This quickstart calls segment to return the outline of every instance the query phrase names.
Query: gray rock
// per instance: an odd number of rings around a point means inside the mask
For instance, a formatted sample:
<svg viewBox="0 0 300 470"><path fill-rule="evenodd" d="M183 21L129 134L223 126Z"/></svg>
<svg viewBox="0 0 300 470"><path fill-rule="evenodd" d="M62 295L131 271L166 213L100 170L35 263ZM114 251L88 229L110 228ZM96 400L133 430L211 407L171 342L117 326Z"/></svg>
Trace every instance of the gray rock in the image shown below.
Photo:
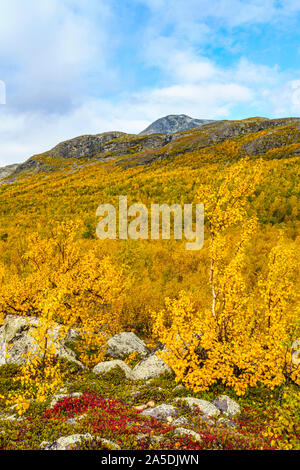
<svg viewBox="0 0 300 470"><path fill-rule="evenodd" d="M181 416L177 418L172 422L172 426L176 426L175 427L179 426L179 427L184 425L188 423L188 419L186 417L182 416Z"/></svg>
<svg viewBox="0 0 300 470"><path fill-rule="evenodd" d="M87 416L86 413L83 414L79 416L75 416L77 417L67 419L66 422L70 424L75 426L76 425Z"/></svg>
<svg viewBox="0 0 300 470"><path fill-rule="evenodd" d="M5 353L6 355L6 347L4 339L4 329L2 325L0 328L0 366L5 364L6 362Z"/></svg>
<svg viewBox="0 0 300 470"><path fill-rule="evenodd" d="M55 441L48 443L50 442L42 442L40 446L42 450L71 450L79 444L82 440L89 439L93 439L93 436L91 434L87 433L88 434L75 434L68 436L61 437Z"/></svg>
<svg viewBox="0 0 300 470"><path fill-rule="evenodd" d="M174 406L167 404L161 404L161 405L145 410L141 413L143 416L147 416L160 420L164 420L168 418L169 417L174 417L178 415L178 411Z"/></svg>
<svg viewBox="0 0 300 470"><path fill-rule="evenodd" d="M239 404L232 399L226 395L219 395L213 402L213 403L220 411L229 416L232 417L237 414L241 412Z"/></svg>
<svg viewBox="0 0 300 470"><path fill-rule="evenodd" d="M4 178L6 178L15 172L19 165L17 164L11 164L0 168L0 180Z"/></svg>
<svg viewBox="0 0 300 470"><path fill-rule="evenodd" d="M228 428L234 428L238 427L237 423L229 419L224 417L220 417L217 421L217 424Z"/></svg>
<svg viewBox="0 0 300 470"><path fill-rule="evenodd" d="M130 354L135 352L141 355L141 357L145 357L149 354L149 350L147 348L145 343L140 339L132 332L123 332L114 336L108 340L107 354L115 358L121 359Z"/></svg>
<svg viewBox="0 0 300 470"><path fill-rule="evenodd" d="M194 119L186 115L169 115L164 117L157 120L140 133L142 135L148 135L158 133L165 133L169 134L190 129L210 123L215 121L210 120L200 119Z"/></svg>
<svg viewBox="0 0 300 470"><path fill-rule="evenodd" d="M201 420L204 424L205 423L209 426L215 426L215 421L208 416L207 415L203 415L201 416Z"/></svg>
<svg viewBox="0 0 300 470"><path fill-rule="evenodd" d="M174 400L177 401L182 401L187 404L190 409L192 409L195 407L199 409L203 414L209 417L213 417L217 416L221 413L220 412L216 406L208 401L191 397L179 397Z"/></svg>
<svg viewBox="0 0 300 470"><path fill-rule="evenodd" d="M16 315L7 315L1 328L0 335L0 365L11 363L21 365L25 363L27 359L26 357L28 353L33 354L38 354L38 350L33 337L34 330L40 325L40 320L36 317L23 317ZM82 368L84 368L83 364L76 359L75 353L65 346L64 341L60 337L60 324L56 324L49 333L50 340L49 343L55 345L55 353L60 357L68 359L70 361L74 362Z"/></svg>
<svg viewBox="0 0 300 470"><path fill-rule="evenodd" d="M133 380L134 378L132 369L123 361L121 360L112 360L110 361L106 361L98 363L93 369L93 372L96 374L103 375L110 371L116 367L119 367L124 371L126 378Z"/></svg>
<svg viewBox="0 0 300 470"><path fill-rule="evenodd" d="M150 379L155 378L167 372L171 373L171 370L162 359L158 358L156 354L149 355L145 360L143 360L134 367L132 371L135 380L146 380Z"/></svg>
<svg viewBox="0 0 300 470"><path fill-rule="evenodd" d="M124 155L141 152L147 149L153 149L163 147L166 143L166 136L162 135L140 135L128 134L116 131L112 131L94 135L87 135L79 136L69 140L60 143L50 150L42 154L33 156L24 162L18 165L16 169L11 175L15 176L25 171L33 174L43 172L50 172L54 169L44 161L44 157L57 158L57 157L83 159L84 158L97 158L98 161L106 161Z"/></svg>
<svg viewBox="0 0 300 470"><path fill-rule="evenodd" d="M176 387L174 387L173 391L176 392L182 392L186 391L186 388L181 384L177 385Z"/></svg>
<svg viewBox="0 0 300 470"><path fill-rule="evenodd" d="M299 365L300 363L300 340L297 340L293 341L291 349L292 349L292 353L291 360L294 365Z"/></svg>
<svg viewBox="0 0 300 470"><path fill-rule="evenodd" d="M120 446L114 442L107 439L101 438L100 440L101 444L105 445L109 450L121 450Z"/></svg>
<svg viewBox="0 0 300 470"><path fill-rule="evenodd" d="M180 427L174 431L175 436L184 437L189 436L187 437L192 437L195 441L200 442L202 441L201 435L191 430Z"/></svg>
<svg viewBox="0 0 300 470"><path fill-rule="evenodd" d="M80 335L80 329L70 328L67 333L65 340L66 341L72 342L76 341L76 340Z"/></svg>

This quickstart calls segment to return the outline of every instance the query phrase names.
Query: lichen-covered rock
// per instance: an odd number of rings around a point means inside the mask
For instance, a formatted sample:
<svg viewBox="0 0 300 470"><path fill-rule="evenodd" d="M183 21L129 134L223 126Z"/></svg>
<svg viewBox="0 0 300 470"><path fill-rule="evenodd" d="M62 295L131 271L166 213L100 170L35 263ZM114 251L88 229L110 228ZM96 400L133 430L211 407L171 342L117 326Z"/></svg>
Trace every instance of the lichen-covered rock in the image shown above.
<svg viewBox="0 0 300 470"><path fill-rule="evenodd" d="M229 419L224 417L220 417L217 421L217 425L224 427L231 428L235 428L239 425L233 421Z"/></svg>
<svg viewBox="0 0 300 470"><path fill-rule="evenodd" d="M103 375L109 372L117 367L121 368L124 371L126 378L130 379L134 379L132 370L124 361L120 360L113 360L109 361L106 361L98 363L93 369L94 374Z"/></svg>
<svg viewBox="0 0 300 470"><path fill-rule="evenodd" d="M159 358L156 354L152 354L145 359L140 362L133 368L132 372L135 380L146 380L150 379L155 378L167 372L171 373L171 370L163 360Z"/></svg>
<svg viewBox="0 0 300 470"><path fill-rule="evenodd" d="M169 417L174 417L178 415L178 411L174 406L167 404L163 404L156 406L156 407L145 410L141 413L143 416L147 416L160 420L165 420Z"/></svg>
<svg viewBox="0 0 300 470"><path fill-rule="evenodd" d="M195 407L199 409L202 413L203 414L209 417L214 417L219 415L220 413L219 409L213 404L210 402L206 400L199 399L192 397L182 397L174 399L177 401L182 401L187 404L190 409L192 409Z"/></svg>
<svg viewBox="0 0 300 470"><path fill-rule="evenodd" d="M300 363L300 340L295 340L292 344L292 355L291 360L294 365L299 365Z"/></svg>
<svg viewBox="0 0 300 470"><path fill-rule="evenodd" d="M71 450L73 449L84 440L89 439L93 439L93 436L91 434L87 433L88 434L74 434L69 436L65 436L61 437L55 441L48 443L50 442L45 442L41 443L41 449L44 450Z"/></svg>
<svg viewBox="0 0 300 470"><path fill-rule="evenodd" d="M0 328L0 366L5 364L6 362L5 353L6 355L6 349L4 339L4 329L2 325Z"/></svg>
<svg viewBox="0 0 300 470"><path fill-rule="evenodd" d="M11 363L21 365L26 362L26 355L29 353L37 354L37 347L34 341L33 335L34 331L40 324L40 320L36 317L24 317L16 315L7 315L1 328L0 335L0 365ZM55 324L53 328L49 331L50 343L55 346L55 353L60 357L68 359L70 361L74 362L82 368L85 367L76 358L76 356L74 352L65 346L65 342L60 337L60 324Z"/></svg>
<svg viewBox="0 0 300 470"><path fill-rule="evenodd" d="M180 385L175 386L173 390L175 392L182 392L186 391L186 389L182 384L178 384Z"/></svg>
<svg viewBox="0 0 300 470"><path fill-rule="evenodd" d="M180 427L187 424L188 423L188 419L186 417L182 416L179 417L174 420L173 419L172 426L178 427L176 426Z"/></svg>
<svg viewBox="0 0 300 470"><path fill-rule="evenodd" d="M231 417L241 412L239 404L232 399L226 395L219 395L213 402L214 405L223 413Z"/></svg>
<svg viewBox="0 0 300 470"><path fill-rule="evenodd" d="M143 357L147 356L149 353L145 343L140 339L132 332L123 332L114 336L108 340L108 345L106 353L111 356L117 359L121 359L132 353L136 353Z"/></svg>
<svg viewBox="0 0 300 470"><path fill-rule="evenodd" d="M180 427L178 427L174 432L175 436L181 437L185 437L187 436L193 438L195 441L200 442L201 442L202 438L201 438L200 434L199 434L192 430L187 429Z"/></svg>
<svg viewBox="0 0 300 470"><path fill-rule="evenodd" d="M101 438L100 440L101 444L105 446L107 449L112 450L121 450L120 446L114 442L107 439Z"/></svg>

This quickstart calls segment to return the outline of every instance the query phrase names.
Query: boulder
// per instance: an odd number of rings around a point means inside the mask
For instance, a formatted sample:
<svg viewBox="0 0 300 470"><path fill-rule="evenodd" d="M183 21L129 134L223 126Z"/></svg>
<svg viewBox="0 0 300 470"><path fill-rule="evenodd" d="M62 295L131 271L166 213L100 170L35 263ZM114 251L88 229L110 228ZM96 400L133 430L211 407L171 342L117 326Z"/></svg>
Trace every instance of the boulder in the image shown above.
<svg viewBox="0 0 300 470"><path fill-rule="evenodd" d="M21 365L25 363L27 353L35 353L38 351L32 334L39 325L41 320L36 317L24 317L16 315L8 315L5 319L0 331L0 365L11 363ZM54 344L55 348L55 353L60 357L68 359L68 360L77 363L81 368L85 368L76 358L76 356L74 352L65 346L64 341L59 338L60 324L56 324L50 332L50 344Z"/></svg>
<svg viewBox="0 0 300 470"><path fill-rule="evenodd" d="M291 360L294 365L299 365L300 363L300 340L294 340L292 344L292 353Z"/></svg>
<svg viewBox="0 0 300 470"><path fill-rule="evenodd" d="M171 373L172 371L162 359L158 358L156 354L152 354L140 362L133 368L132 372L135 380L146 380L158 377L158 376L167 372Z"/></svg>
<svg viewBox="0 0 300 470"><path fill-rule="evenodd" d="M182 384L178 384L180 385L175 386L173 390L173 392L185 392L186 390L186 389Z"/></svg>
<svg viewBox="0 0 300 470"><path fill-rule="evenodd" d="M177 418L172 422L172 426L177 427L177 426L180 427L187 424L188 423L188 419L186 417L182 416L181 416Z"/></svg>
<svg viewBox="0 0 300 470"><path fill-rule="evenodd" d="M93 436L91 434L87 433L88 434L74 434L69 436L65 436L61 437L55 441L51 442L52 443L47 442L43 442L41 445L41 449L44 450L71 450L83 440L88 439L93 439Z"/></svg>
<svg viewBox="0 0 300 470"><path fill-rule="evenodd" d="M0 328L0 366L6 363L5 355L6 351L6 349L4 339L4 329L2 325Z"/></svg>
<svg viewBox="0 0 300 470"><path fill-rule="evenodd" d="M200 435L194 431L180 427L179 427L174 431L174 435L178 437L190 437L194 440L198 442L201 442L202 439Z"/></svg>
<svg viewBox="0 0 300 470"><path fill-rule="evenodd" d="M117 359L121 359L129 355L129 354L136 353L143 357L147 356L149 353L145 343L140 339L132 332L123 332L114 336L108 340L108 346L106 354Z"/></svg>
<svg viewBox="0 0 300 470"><path fill-rule="evenodd" d="M110 450L121 450L120 446L114 442L104 438L99 439L97 440L101 442L100 443Z"/></svg>
<svg viewBox="0 0 300 470"><path fill-rule="evenodd" d="M174 417L178 415L178 411L174 406L167 404L162 404L152 408L146 410L141 413L143 416L147 416L160 420L165 420L169 417Z"/></svg>
<svg viewBox="0 0 300 470"><path fill-rule="evenodd" d="M231 417L241 412L239 404L232 399L226 395L220 395L212 402L221 412Z"/></svg>
<svg viewBox="0 0 300 470"><path fill-rule="evenodd" d="M202 415L201 417L201 421L206 424L206 425L210 427L215 426L215 421L210 417L206 415Z"/></svg>
<svg viewBox="0 0 300 470"><path fill-rule="evenodd" d="M220 417L217 422L217 425L224 427L231 428L235 428L239 425L233 421L229 419L224 417Z"/></svg>
<svg viewBox="0 0 300 470"><path fill-rule="evenodd" d="M187 404L190 409L197 408L201 411L203 415L205 415L209 417L214 417L219 415L220 413L219 409L213 404L210 402L205 400L199 399L192 397L179 397L181 398L176 398L175 401L182 401Z"/></svg>
<svg viewBox="0 0 300 470"><path fill-rule="evenodd" d="M98 363L93 369L93 372L98 375L103 375L107 373L117 367L119 367L124 371L126 378L131 379L133 379L133 374L132 370L124 361L120 360L113 360L109 361L106 361Z"/></svg>
<svg viewBox="0 0 300 470"><path fill-rule="evenodd" d="M76 328L70 328L67 333L65 340L65 341L70 342L75 342L80 336L80 329Z"/></svg>

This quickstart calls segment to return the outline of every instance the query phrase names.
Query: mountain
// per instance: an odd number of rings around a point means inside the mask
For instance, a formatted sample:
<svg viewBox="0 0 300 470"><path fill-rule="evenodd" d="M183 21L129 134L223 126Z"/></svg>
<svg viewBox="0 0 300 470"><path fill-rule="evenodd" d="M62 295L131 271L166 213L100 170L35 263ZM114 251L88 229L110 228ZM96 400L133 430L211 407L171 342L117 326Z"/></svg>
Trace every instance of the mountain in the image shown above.
<svg viewBox="0 0 300 470"><path fill-rule="evenodd" d="M297 340L288 346L289 339L297 338L297 309L299 278L300 212L300 118L274 119L253 117L243 120L214 122L169 134L136 135L113 131L100 134L79 136L61 143L41 154L36 154L17 167L2 170L0 178L0 366L0 449L42 449L42 441L48 440L47 448L56 448L56 442L82 435L92 428L94 439L83 441L81 449L100 449L105 438L127 449L153 449L187 448L272 449L269 430L275 428L278 443L289 446L299 441L294 431L297 414L297 393L293 365L300 361ZM47 351L47 368L55 363L54 374L61 369L65 374L64 383L57 374L49 385L36 374L22 386L13 380L22 376L22 369L12 363L24 345L30 354L30 332L26 319L47 330L52 319L55 326L49 343L36 332L41 349L58 339L60 346L53 362L51 350ZM184 428L202 441L178 440L175 420L164 429L148 416L157 416L179 397L189 394L193 386L197 393L203 384L209 391L197 396L208 399L204 411L213 409L215 417L204 423L180 405L172 415L185 414ZM9 407L18 396L23 407L32 384L54 395L44 403L31 403L25 415L25 421L12 417ZM91 367L109 354L104 339L119 332L108 345L120 344L120 354L111 356L127 359L122 370L106 358L94 369L81 368L77 361L88 360ZM174 355L169 358L175 374L156 378L149 388L149 369L157 375L165 368L154 354L163 347ZM152 230L152 212L158 205L169 220L170 240L161 227L158 238ZM195 204L204 204L205 224L203 249L188 250L186 241L203 233ZM278 397L285 383L285 397L281 409L291 426L282 425L282 413L277 415ZM241 412L226 423L217 408L224 410L240 407ZM151 352L143 361L142 350L131 348L131 344L140 346L142 337ZM110 228L104 240L97 237L100 221ZM58 406L49 405L64 389L66 393ZM190 207L193 222L186 224L185 212ZM239 401L234 406L231 397L235 387ZM53 333L68 331L66 341ZM175 377L188 386L176 387ZM125 195L128 211L119 201ZM121 426L116 426L115 414L122 419ZM81 328L97 334L81 335ZM66 420L84 414L84 420ZM129 228L120 236L122 223ZM277 380L274 395L269 391ZM290 370L285 377L288 357ZM60 329L55 321L65 323ZM146 409L139 423L140 411Z"/></svg>
<svg viewBox="0 0 300 470"><path fill-rule="evenodd" d="M146 135L158 133L172 134L173 133L186 130L207 124L215 121L210 120L200 119L194 119L186 115L183 114L179 115L169 115L161 118L157 120L140 133L142 135Z"/></svg>
<svg viewBox="0 0 300 470"><path fill-rule="evenodd" d="M165 160L170 162L178 156L187 159L196 152L199 159L207 158L212 164L219 155L219 147L223 142L235 148L235 158L262 156L266 158L278 158L300 156L300 118L290 118L272 119L257 117L236 121L214 121L186 130L175 131L171 134L159 133L142 134L138 135L115 131L92 135L83 135L60 143L48 151L31 157L23 163L0 168L0 186L7 183L12 183L17 179L39 173L47 173L54 172L69 168L73 171L88 164L110 162L114 167L119 166L126 168L144 165L148 165ZM232 160L233 155L229 155L227 159Z"/></svg>
<svg viewBox="0 0 300 470"><path fill-rule="evenodd" d="M13 165L8 165L4 167L0 168L0 180L7 177L13 173L15 172L19 165L17 164L11 164Z"/></svg>

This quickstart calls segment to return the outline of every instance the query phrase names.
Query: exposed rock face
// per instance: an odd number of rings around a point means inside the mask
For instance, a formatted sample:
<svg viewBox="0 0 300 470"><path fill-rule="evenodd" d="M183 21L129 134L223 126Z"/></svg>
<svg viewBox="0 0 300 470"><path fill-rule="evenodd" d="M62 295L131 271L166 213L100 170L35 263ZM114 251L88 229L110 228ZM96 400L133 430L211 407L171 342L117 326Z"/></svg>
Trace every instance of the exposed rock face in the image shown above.
<svg viewBox="0 0 300 470"><path fill-rule="evenodd" d="M96 374L103 375L107 373L113 369L117 367L119 367L124 371L126 378L131 379L135 378L133 376L132 370L126 363L121 360L113 360L111 361L106 361L98 363L93 369L93 372Z"/></svg>
<svg viewBox="0 0 300 470"><path fill-rule="evenodd" d="M239 404L232 399L226 395L219 395L213 402L214 405L223 413L231 417L241 412Z"/></svg>
<svg viewBox="0 0 300 470"><path fill-rule="evenodd" d="M11 165L10 165L0 168L0 180L9 176L16 171L16 170L19 165L17 164L13 164Z"/></svg>
<svg viewBox="0 0 300 470"><path fill-rule="evenodd" d="M192 409L195 407L199 409L203 414L209 417L214 417L219 415L220 413L219 409L212 403L208 401L191 397L184 397L180 398L177 398L176 401L182 401L187 404L190 409Z"/></svg>
<svg viewBox="0 0 300 470"><path fill-rule="evenodd" d="M107 132L102 134L92 135L86 135L74 138L60 143L52 149L49 153L58 155L64 158L74 157L77 158L87 156L91 156L101 152L105 151L106 144L109 142L111 145L114 140L127 135L121 132Z"/></svg>
<svg viewBox="0 0 300 470"><path fill-rule="evenodd" d="M167 404L162 404L158 406L157 407L145 410L141 413L143 416L147 416L160 420L165 420L169 417L174 417L178 415L178 411L174 406Z"/></svg>
<svg viewBox="0 0 300 470"><path fill-rule="evenodd" d="M194 119L186 115L182 114L183 115L169 115L159 119L154 122L139 134L142 135L148 135L158 133L162 133L171 134L180 131L186 130L207 124L213 122L212 120L198 119Z"/></svg>
<svg viewBox="0 0 300 470"><path fill-rule="evenodd" d="M123 332L114 336L108 340L108 347L106 353L110 356L117 358L123 358L128 355L132 353L138 353L141 357L145 357L149 354L149 350L147 348L145 343L140 339L132 332Z"/></svg>
<svg viewBox="0 0 300 470"><path fill-rule="evenodd" d="M23 171L39 172L42 171L53 171L51 167L43 161L43 157L62 158L93 158L97 156L100 160L126 155L134 154L149 149L159 148L167 144L169 141L165 136L161 135L140 136L136 135L131 135L120 132L109 132L101 134L81 136L61 143L56 146L51 150L40 155L34 156L30 158L25 162L19 165L14 173L16 175Z"/></svg>
<svg viewBox="0 0 300 470"><path fill-rule="evenodd" d="M162 359L158 358L156 354L152 354L142 361L135 366L132 371L135 380L145 380L157 377L162 374L167 372L171 373L171 370Z"/></svg>
<svg viewBox="0 0 300 470"><path fill-rule="evenodd" d="M26 353L30 352L35 353L37 350L32 334L39 324L40 320L35 317L23 317L15 315L7 315L3 325L0 329L0 365L11 363L22 365L26 362ZM80 367L84 367L76 358L75 353L65 346L63 341L58 341L60 326L57 324L50 333L50 341L55 345L56 353L59 357L63 357L71 361L76 362Z"/></svg>

